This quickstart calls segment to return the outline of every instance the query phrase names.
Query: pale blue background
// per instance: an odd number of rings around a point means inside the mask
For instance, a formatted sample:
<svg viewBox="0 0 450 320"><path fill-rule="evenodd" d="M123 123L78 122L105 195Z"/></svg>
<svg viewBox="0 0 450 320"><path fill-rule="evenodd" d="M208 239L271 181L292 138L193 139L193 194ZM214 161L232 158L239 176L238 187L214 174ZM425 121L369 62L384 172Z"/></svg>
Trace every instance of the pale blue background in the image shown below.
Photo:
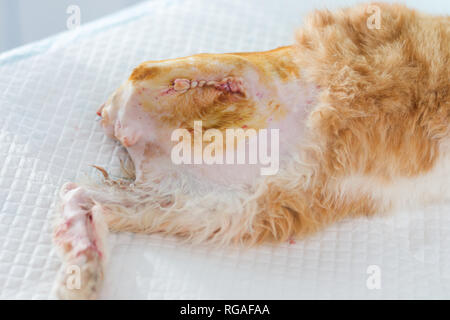
<svg viewBox="0 0 450 320"><path fill-rule="evenodd" d="M112 13L130 5L135 4L143 0L0 0L0 52L34 41L39 40L67 29L66 25L66 21L69 15L66 12L67 7L71 5L79 5L81 12L81 23L85 23L96 19L102 16Z"/></svg>
<svg viewBox="0 0 450 320"><path fill-rule="evenodd" d="M143 0L0 0L0 52L34 41L39 40L59 32L66 30L66 21L68 17L66 10L69 5L78 5L81 10L81 23L86 23L108 14L112 13L130 5L135 4ZM450 0L415 0L393 1L388 0L385 2L403 2L413 7L433 13L450 14ZM350 0L318 0L314 1L300 0L291 0L294 1L303 1L305 7L310 8L327 6L328 7L340 6L357 2L366 2L368 1ZM213 1L222 1L220 0L210 0Z"/></svg>

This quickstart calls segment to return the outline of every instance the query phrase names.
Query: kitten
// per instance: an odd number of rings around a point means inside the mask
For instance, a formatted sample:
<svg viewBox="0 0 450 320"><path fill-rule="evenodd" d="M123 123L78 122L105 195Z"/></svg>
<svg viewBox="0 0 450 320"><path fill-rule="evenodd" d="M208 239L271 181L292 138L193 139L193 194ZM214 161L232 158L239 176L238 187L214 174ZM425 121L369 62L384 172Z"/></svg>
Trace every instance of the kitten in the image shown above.
<svg viewBox="0 0 450 320"><path fill-rule="evenodd" d="M160 232L183 237L193 243L209 241L221 245L236 243L253 245L268 241L286 241L294 237L304 237L344 218L373 215L405 205L444 200L450 198L450 80L450 18L422 14L400 5L374 4L380 11L380 28L369 28L367 5L331 12L325 10L312 13L297 34L295 44L265 52L222 54L202 54L171 60L146 62L137 67L128 79L98 111L107 134L120 142L127 150L134 167L128 179L111 179L105 170L100 168L106 180L101 184L66 184L61 191L61 214L55 229L55 242L61 249L65 268L74 264L81 268L82 280L80 290L70 290L66 285L67 275L64 271L58 282L57 293L60 298L95 298L100 287L106 258L105 241L107 230L146 233ZM260 175L263 164L174 164L172 151L179 141L173 139L174 130L181 128L205 138L205 133L214 128L215 137L229 129L277 130L279 137L279 151L271 143L269 150L279 154L279 170L274 175ZM188 145L203 151L207 147L191 141ZM194 123L200 119L202 125L199 130ZM225 141L224 147L228 147L232 141Z"/></svg>

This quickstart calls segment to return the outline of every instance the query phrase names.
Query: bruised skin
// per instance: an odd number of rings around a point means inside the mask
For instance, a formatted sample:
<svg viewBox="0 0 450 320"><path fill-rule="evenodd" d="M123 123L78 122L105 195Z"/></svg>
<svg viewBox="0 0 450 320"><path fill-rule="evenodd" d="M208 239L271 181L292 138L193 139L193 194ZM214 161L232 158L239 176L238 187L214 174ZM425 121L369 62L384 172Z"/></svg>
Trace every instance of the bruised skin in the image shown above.
<svg viewBox="0 0 450 320"><path fill-rule="evenodd" d="M54 230L54 240L61 253L64 258L64 263L61 269L55 292L56 296L62 299L75 299L79 298L88 299L93 299L97 297L103 275L103 271L106 258L105 239L107 232L107 227L102 216L103 214L101 206L95 204L84 189L79 187L74 183L67 183L62 188L60 194L62 201L61 214Z"/></svg>

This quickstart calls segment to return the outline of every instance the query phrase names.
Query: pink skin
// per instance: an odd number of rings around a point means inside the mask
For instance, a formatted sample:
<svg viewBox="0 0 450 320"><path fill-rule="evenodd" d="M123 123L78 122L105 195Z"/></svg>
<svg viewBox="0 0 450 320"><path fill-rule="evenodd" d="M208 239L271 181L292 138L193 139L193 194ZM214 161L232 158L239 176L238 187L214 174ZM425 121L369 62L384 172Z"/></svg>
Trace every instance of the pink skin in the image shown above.
<svg viewBox="0 0 450 320"><path fill-rule="evenodd" d="M92 209L94 205L84 190L78 187L73 183L69 183L64 186L61 191L61 196L63 200L63 209L61 215L62 221L56 228L54 237L57 244L64 249L68 246L71 248L70 256L78 257L90 251L95 252L101 258L103 254L98 245L99 240L96 231L92 216Z"/></svg>
<svg viewBox="0 0 450 320"><path fill-rule="evenodd" d="M172 88L170 88L166 90L161 93L160 96L164 96L170 94L175 93L175 90Z"/></svg>
<svg viewBox="0 0 450 320"><path fill-rule="evenodd" d="M135 165L136 171L136 182L145 180L144 173L153 170L165 170L171 163L170 155L172 149L177 143L170 140L172 131L178 128L169 128L165 127L150 116L142 107L144 98L147 103L158 105L158 99L170 94L182 94L188 90L201 89L199 80L175 79L168 88L159 88L155 89L138 87L128 82L116 91L115 95L105 105L102 109L102 113L106 111L108 121L102 123L108 135L119 140L127 149ZM268 119L268 129L280 129L280 161L292 150L292 145L297 143L301 138L304 127L301 122L306 115L305 111L315 100L317 90L313 87L303 85L299 82L275 83L279 103L288 108L289 115L280 120ZM260 175L260 165L238 165L234 164L194 165L184 164L183 167L202 179L208 179L217 183L228 185L237 184L252 184ZM226 78L218 81L204 81L203 87L213 86L218 90L231 91L237 93L242 92L244 83L241 79ZM256 98L264 108L265 102L264 97L272 97L273 93L266 93L256 78L245 83L245 92L250 96L262 98ZM154 150L149 157L144 151L149 149ZM242 128L247 129L246 124Z"/></svg>
<svg viewBox="0 0 450 320"><path fill-rule="evenodd" d="M105 104L102 104L98 110L97 110L96 114L101 117L103 108L104 108Z"/></svg>
<svg viewBox="0 0 450 320"><path fill-rule="evenodd" d="M60 193L62 210L60 210L60 215L58 223L55 227L53 239L60 251L63 261L54 293L59 299L95 299L100 289L104 272L104 267L106 259L105 244L107 228L104 218L104 209L93 201L84 188L78 186L74 183L67 183L62 188ZM78 267L80 279L79 281L80 287L74 288L68 286L71 280L73 267Z"/></svg>

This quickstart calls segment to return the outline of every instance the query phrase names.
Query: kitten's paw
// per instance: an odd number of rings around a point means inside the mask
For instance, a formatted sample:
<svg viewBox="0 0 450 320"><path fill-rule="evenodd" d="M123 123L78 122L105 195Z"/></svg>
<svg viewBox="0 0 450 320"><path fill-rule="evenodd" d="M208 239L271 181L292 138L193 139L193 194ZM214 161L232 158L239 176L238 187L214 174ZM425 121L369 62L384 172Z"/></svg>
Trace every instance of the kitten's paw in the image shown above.
<svg viewBox="0 0 450 320"><path fill-rule="evenodd" d="M63 262L59 278L56 285L56 295L61 299L92 299L96 298L100 288L103 276L104 264L106 259L105 240L107 232L107 228L102 216L102 207L94 202L83 188L79 187L74 183L68 183L63 186L60 193L62 198L61 213L54 231L54 242L59 247Z"/></svg>

